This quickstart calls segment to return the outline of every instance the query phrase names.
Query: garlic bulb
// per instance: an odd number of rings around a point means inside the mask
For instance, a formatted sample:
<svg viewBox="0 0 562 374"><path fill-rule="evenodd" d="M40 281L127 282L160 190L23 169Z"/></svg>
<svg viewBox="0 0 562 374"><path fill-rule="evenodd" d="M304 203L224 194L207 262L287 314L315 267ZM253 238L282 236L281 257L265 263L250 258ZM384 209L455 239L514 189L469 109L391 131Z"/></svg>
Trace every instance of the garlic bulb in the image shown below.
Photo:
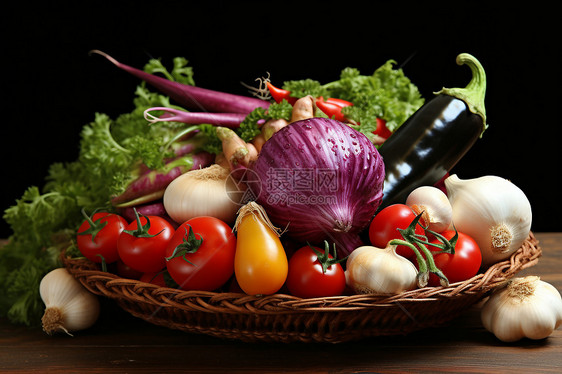
<svg viewBox="0 0 562 374"><path fill-rule="evenodd" d="M485 176L473 179L462 180L456 175L451 175L445 180L445 184L453 212L453 223L457 230L470 236L476 241L482 253L482 265L486 267L507 258L520 247L529 234L532 219L532 215L530 203L525 194L513 183L503 178L495 176Z"/></svg>
<svg viewBox="0 0 562 374"><path fill-rule="evenodd" d="M452 219L452 207L446 194L437 187L429 186L421 186L412 191L407 198L406 203L414 212L417 215L423 212L422 219L422 223L427 226L430 230L437 232L441 232L445 230L450 226Z"/></svg>
<svg viewBox="0 0 562 374"><path fill-rule="evenodd" d="M230 224L234 222L241 201L247 188L245 184L236 182L231 178L229 169L214 163L208 167L187 172L172 181L166 188L163 199L164 208L170 217L176 222L180 224L192 218L200 216L212 216Z"/></svg>
<svg viewBox="0 0 562 374"><path fill-rule="evenodd" d="M43 329L46 333L51 334L59 331L63 331L70 335L70 331L76 331L85 329L93 325L99 316L100 308L99 300L95 295L91 293L80 283L64 268L57 268L45 275L41 281L39 289L41 298L45 304L46 308L42 319Z"/></svg>
<svg viewBox="0 0 562 374"><path fill-rule="evenodd" d="M384 295L391 294L398 294L404 291L416 288L418 271L411 261L395 253L396 245L390 245L385 248L379 248L371 246L362 246L355 249L349 256L346 263L346 283L350 287L357 293L371 293Z"/></svg>
<svg viewBox="0 0 562 374"><path fill-rule="evenodd" d="M513 342L526 337L532 339L542 339L547 337L562 324L562 297L555 287L535 276L529 276L521 278L515 278L508 282L506 287L496 290L485 303L481 312L481 317L484 327L502 341L507 342Z"/></svg>

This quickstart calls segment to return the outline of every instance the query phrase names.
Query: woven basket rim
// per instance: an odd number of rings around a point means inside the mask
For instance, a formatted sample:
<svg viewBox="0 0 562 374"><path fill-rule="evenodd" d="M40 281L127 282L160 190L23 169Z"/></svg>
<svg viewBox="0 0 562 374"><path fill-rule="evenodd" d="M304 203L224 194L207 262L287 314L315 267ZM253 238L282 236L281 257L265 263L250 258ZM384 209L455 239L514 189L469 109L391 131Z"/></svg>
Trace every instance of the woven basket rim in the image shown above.
<svg viewBox="0 0 562 374"><path fill-rule="evenodd" d="M82 258L69 258L65 252L61 253L61 259L65 268L93 293L114 299L149 304L159 307L178 308L185 311L214 312L237 314L270 314L331 312L393 307L400 303L421 303L444 299L454 301L463 297L481 298L495 288L503 284L521 270L535 265L542 254L539 242L531 231L528 237L520 248L507 259L491 266L484 272L462 282L453 283L446 287L441 286L419 288L396 295L385 296L370 294L358 294L316 298L301 298L286 294L255 296L234 292L188 291L160 286L131 279L122 278L117 275L99 270L99 265Z"/></svg>

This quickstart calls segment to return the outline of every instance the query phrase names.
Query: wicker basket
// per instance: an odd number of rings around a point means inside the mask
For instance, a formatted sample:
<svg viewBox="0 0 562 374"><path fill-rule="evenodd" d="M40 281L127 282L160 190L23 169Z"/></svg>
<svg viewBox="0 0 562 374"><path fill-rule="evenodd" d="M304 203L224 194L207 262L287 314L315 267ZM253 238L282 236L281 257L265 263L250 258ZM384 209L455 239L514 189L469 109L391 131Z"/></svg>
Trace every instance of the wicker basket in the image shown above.
<svg viewBox="0 0 562 374"><path fill-rule="evenodd" d="M521 270L535 265L541 255L539 244L531 231L521 248L508 259L492 266L486 271L466 281L452 284L448 287L428 287L414 290L393 296L357 295L305 299L283 294L258 297L238 293L186 291L158 286L134 280L121 278L113 274L100 271L97 265L87 260L70 258L62 254L63 265L91 292L116 300L119 306L133 315L154 324L193 333L202 333L222 338L253 342L257 341L280 342L327 342L336 343L355 340L373 336L406 334L417 330L444 325L471 306L487 296L490 291L510 278Z"/></svg>

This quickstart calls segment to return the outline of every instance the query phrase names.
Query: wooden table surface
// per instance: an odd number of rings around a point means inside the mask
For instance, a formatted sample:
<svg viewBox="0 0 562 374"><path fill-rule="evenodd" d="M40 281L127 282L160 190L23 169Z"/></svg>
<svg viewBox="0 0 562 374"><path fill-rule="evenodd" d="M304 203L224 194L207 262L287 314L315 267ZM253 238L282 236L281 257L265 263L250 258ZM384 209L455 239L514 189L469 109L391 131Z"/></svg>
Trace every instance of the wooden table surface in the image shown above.
<svg viewBox="0 0 562 374"><path fill-rule="evenodd" d="M246 373L250 372L269 373L329 373L374 372L378 373L415 372L419 373L452 372L484 373L489 372L562 373L562 329L558 329L549 338L539 341L525 340L509 344L501 342L481 326L479 305L474 306L445 327L421 331L405 336L371 338L355 342L338 344L274 343L247 343L223 340L204 335L194 335L153 325L128 315L109 300L102 302L102 315L91 329L75 333L73 337L64 335L49 336L40 330L10 324L4 319L0 319L0 373L58 372L67 373L154 373L197 372ZM519 275L538 275L562 292L562 233L535 233L544 254L536 266L519 273Z"/></svg>

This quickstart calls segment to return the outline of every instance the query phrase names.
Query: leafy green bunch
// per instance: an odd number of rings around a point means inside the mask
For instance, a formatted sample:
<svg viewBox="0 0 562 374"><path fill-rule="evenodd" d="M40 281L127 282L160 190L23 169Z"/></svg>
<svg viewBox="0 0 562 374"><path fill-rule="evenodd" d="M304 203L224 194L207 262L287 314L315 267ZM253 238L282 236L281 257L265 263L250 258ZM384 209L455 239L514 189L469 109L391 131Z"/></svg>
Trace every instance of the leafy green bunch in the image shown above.
<svg viewBox="0 0 562 374"><path fill-rule="evenodd" d="M424 100L418 89L404 73L402 69L394 69L396 62L389 59L385 64L376 69L372 75L362 75L358 69L347 67L341 71L339 80L323 84L315 80L309 79L284 82L283 89L290 91L292 97L302 97L308 95L327 98L333 97L349 101L354 105L343 109L343 113L350 119L361 124L353 127L370 138L377 125L376 118L385 119L386 127L392 132L404 123L406 119L424 104Z"/></svg>
<svg viewBox="0 0 562 374"><path fill-rule="evenodd" d="M0 316L7 316L11 322L32 325L38 324L44 308L39 295L39 282L46 273L56 267L60 267L59 256L62 249L72 246L74 235L82 220L81 209L89 211L99 208L104 208L111 212L110 197L122 192L130 181L138 176L139 165L144 164L150 168L159 168L170 154L163 146L177 133L180 123L162 122L157 126L149 126L143 111L152 107L173 107L168 97L150 92L143 83L136 88L132 111L121 115L114 119L103 113L96 113L93 121L82 128L80 141L79 154L74 162L51 164L43 187L32 186L27 189L14 205L5 210L3 218L13 230L8 243L0 249L0 282L3 286L0 290ZM159 60L153 59L144 67L147 72L164 74L167 78L193 85L193 73L184 58L175 58L172 71L168 72Z"/></svg>

